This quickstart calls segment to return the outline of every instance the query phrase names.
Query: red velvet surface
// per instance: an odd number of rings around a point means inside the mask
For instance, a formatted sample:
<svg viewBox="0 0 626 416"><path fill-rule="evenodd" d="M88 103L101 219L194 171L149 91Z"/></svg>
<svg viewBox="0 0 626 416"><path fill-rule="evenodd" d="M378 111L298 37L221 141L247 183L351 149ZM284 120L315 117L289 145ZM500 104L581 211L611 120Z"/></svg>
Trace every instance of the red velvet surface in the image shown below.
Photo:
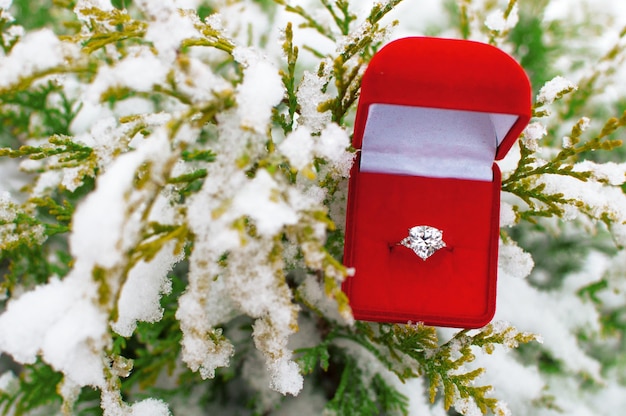
<svg viewBox="0 0 626 416"><path fill-rule="evenodd" d="M422 321L430 324L467 327L480 326L490 319L494 313L495 279L486 278L495 274L497 263L498 204L494 204L494 182L402 176L377 173L362 172L353 184L352 202L356 207L354 221L358 226L351 228L352 234L345 237L354 243L352 251L346 254L350 264L357 268L356 276L347 280L344 288L349 296L356 319L392 322ZM395 244L408 235L408 229L417 225L429 225L443 230L443 238L447 246L424 261L407 248Z"/></svg>
<svg viewBox="0 0 626 416"><path fill-rule="evenodd" d="M493 181L397 175L385 173L361 172L358 158L351 173L346 226L345 265L355 268L355 275L347 279L343 287L348 296L356 319L385 322L423 322L432 325L472 328L483 326L492 318L495 310L501 178L495 163ZM474 42L429 38L406 38L391 43L376 53L364 75L355 124L353 147L361 148L369 105L381 103L510 114L518 114L519 118L498 148L496 158L503 158L530 119L530 85L524 71L511 57L491 46ZM393 245L408 235L408 227L427 225L441 229L447 246L424 261L408 248Z"/></svg>

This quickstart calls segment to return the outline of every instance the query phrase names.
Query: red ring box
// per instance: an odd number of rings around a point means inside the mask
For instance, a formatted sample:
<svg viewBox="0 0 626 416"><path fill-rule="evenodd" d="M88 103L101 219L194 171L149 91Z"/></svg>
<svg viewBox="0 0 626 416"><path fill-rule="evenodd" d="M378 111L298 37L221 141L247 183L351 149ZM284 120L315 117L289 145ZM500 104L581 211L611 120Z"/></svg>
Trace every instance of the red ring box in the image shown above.
<svg viewBox="0 0 626 416"><path fill-rule="evenodd" d="M423 322L429 325L474 328L486 325L495 314L501 177L496 161L504 157L529 121L531 113L531 87L525 72L513 58L495 47L478 42L424 37L408 37L389 43L373 57L363 77L352 145L359 151L351 173L348 199L344 264L355 269L354 275L347 278L343 285L356 319L383 322ZM446 246L424 261L408 248L396 244L408 235L408 229L419 224L441 229Z"/></svg>

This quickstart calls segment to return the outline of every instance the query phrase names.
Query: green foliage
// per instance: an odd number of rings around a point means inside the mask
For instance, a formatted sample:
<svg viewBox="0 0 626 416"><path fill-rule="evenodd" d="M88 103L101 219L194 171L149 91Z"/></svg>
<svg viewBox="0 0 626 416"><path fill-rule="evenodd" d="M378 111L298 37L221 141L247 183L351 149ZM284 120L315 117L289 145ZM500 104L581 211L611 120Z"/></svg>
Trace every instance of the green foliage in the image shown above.
<svg viewBox="0 0 626 416"><path fill-rule="evenodd" d="M538 161L534 151L521 141L520 145L521 157L514 172L503 181L502 189L518 196L528 205L528 210L518 211L520 218L529 221L534 221L533 217L548 217L553 216L562 217L564 213L563 206L567 204L575 205L588 215L593 216L582 201L564 198L563 193L545 193L546 183L536 183L536 179L546 175L558 175L570 177L583 182L587 181L592 175L592 171L574 171L574 164L579 161L579 154L599 150L610 151L622 145L622 141L608 137L619 128L626 126L626 112L619 118L610 118L604 125L599 133L590 139L584 141L582 137L584 130L583 125L588 123L588 120L579 120L572 128L567 140L557 154L551 159L547 161ZM546 116L547 113L540 111L541 104L534 109L536 117ZM560 98L572 90L561 93L556 99Z"/></svg>
<svg viewBox="0 0 626 416"><path fill-rule="evenodd" d="M490 325L478 331L463 330L441 345L435 328L421 324L410 325L371 324L360 322L353 328L335 326L319 345L295 351L299 354L298 361L305 375L317 371L334 371L335 360L330 359L329 351L339 348L340 356L346 356L335 396L328 406L339 415L366 414L376 415L396 411L406 415L407 399L385 382L382 374L395 374L402 383L411 378L425 376L429 381L429 394L432 404L440 397L446 410L459 405L459 399L472 401L484 415L490 411L498 415L500 410L497 399L489 396L492 386L476 386L476 381L484 370L480 368L472 369L465 367L476 359L473 350L480 349L488 354L492 353L498 344L512 349L537 339L535 335L520 332L509 326ZM354 357L353 348L362 348L374 357L382 366L379 373L364 375L363 367L369 367L365 356L361 364ZM344 349L346 340L354 344L348 349ZM357 408L360 413L354 413Z"/></svg>
<svg viewBox="0 0 626 416"><path fill-rule="evenodd" d="M34 364L25 366L20 375L19 379L15 380L15 385L10 387L9 391L0 391L0 410L3 416L11 415L20 416L25 416L37 409L60 404L60 398L56 393L57 386L62 380L62 375L55 371L49 366L41 362L38 362Z"/></svg>
<svg viewBox="0 0 626 416"><path fill-rule="evenodd" d="M408 415L408 399L385 381L381 375L377 374L370 378L363 372L354 358L346 356L338 385L333 398L326 406L326 410L342 416L360 415L367 416L398 414Z"/></svg>
<svg viewBox="0 0 626 416"><path fill-rule="evenodd" d="M55 135L62 136L69 136L69 127L77 112L77 108L60 87L53 82L48 82L43 85L26 91L8 92L2 96L3 104L0 108L0 117L3 121L0 125L0 143L3 147L14 146L13 140L28 135L36 137L43 137ZM38 119L40 123L32 123Z"/></svg>

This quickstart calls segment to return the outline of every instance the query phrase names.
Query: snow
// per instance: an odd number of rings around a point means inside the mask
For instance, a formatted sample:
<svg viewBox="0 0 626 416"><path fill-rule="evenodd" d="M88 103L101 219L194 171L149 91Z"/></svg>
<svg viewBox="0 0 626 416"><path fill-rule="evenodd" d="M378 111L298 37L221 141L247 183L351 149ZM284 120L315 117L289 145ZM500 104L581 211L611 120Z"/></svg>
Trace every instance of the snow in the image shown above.
<svg viewBox="0 0 626 416"><path fill-rule="evenodd" d="M523 251L516 243L511 241L505 244L500 240L498 261L499 273L503 273L518 279L524 279L530 274L534 266L534 262L531 255L528 253Z"/></svg>
<svg viewBox="0 0 626 416"><path fill-rule="evenodd" d="M19 386L19 381L15 374L11 371L6 371L0 375L0 392L12 394Z"/></svg>
<svg viewBox="0 0 626 416"><path fill-rule="evenodd" d="M505 201L501 201L500 212L500 227L503 228L510 227L516 224L517 218L514 208L513 210L513 205Z"/></svg>
<svg viewBox="0 0 626 416"><path fill-rule="evenodd" d="M588 356L578 343L577 337L571 332L572 327L582 327L598 316L592 305L583 302L576 296L571 296L571 292L565 293L549 293L543 292L529 285L526 280L507 275L505 271L500 270L497 304L495 319L505 320L514 323L516 327L542 336L544 340L543 346L549 351L552 356L560 360L572 371L585 373L597 380L601 380L600 369L600 363Z"/></svg>
<svg viewBox="0 0 626 416"><path fill-rule="evenodd" d="M106 172L99 177L96 191L90 194L78 207L73 218L73 232L70 239L71 251L78 260L108 268L112 268L121 262L125 253L136 244L134 236L139 230L140 223L130 220L127 216L129 206L138 201L129 200L127 193L132 187L135 174L140 165L149 159L163 160L170 152L166 136L153 134L149 140L145 140L137 150L118 157L111 165ZM139 197L140 193L134 196Z"/></svg>
<svg viewBox="0 0 626 416"><path fill-rule="evenodd" d="M95 103L100 101L102 94L115 87L124 87L143 92L151 91L153 86L164 83L169 70L148 48L142 47L137 49L124 58L114 66L104 66L99 69L97 77L91 85L86 93L87 99Z"/></svg>
<svg viewBox="0 0 626 416"><path fill-rule="evenodd" d="M330 123L332 114L329 110L322 112L318 111L319 106L331 98L329 94L322 92L324 85L327 81L324 77L319 77L309 71L305 71L303 77L296 94L297 100L300 105L300 117L297 121L302 125L307 126L313 132L320 132L324 127Z"/></svg>
<svg viewBox="0 0 626 416"><path fill-rule="evenodd" d="M170 0L166 1L160 0L143 0L137 3L140 8L153 17L154 20L150 23L145 36L146 40L151 41L158 52L161 59L166 62L171 63L176 59L177 51L184 39L195 38L200 38L201 34L195 27L194 22L177 10L178 4L174 1Z"/></svg>
<svg viewBox="0 0 626 416"><path fill-rule="evenodd" d="M0 350L11 355L18 362L26 364L34 363L38 354L42 355L43 359L78 385L102 386L104 382L102 349L105 345L106 322L107 316L94 302L96 288L76 272L62 280L52 280L47 284L36 288L9 302L7 309L0 317L0 333L4 334L0 340Z"/></svg>
<svg viewBox="0 0 626 416"><path fill-rule="evenodd" d="M149 398L133 404L128 415L129 416L171 416L171 413L168 408L167 404L160 400Z"/></svg>
<svg viewBox="0 0 626 416"><path fill-rule="evenodd" d="M283 394L298 395L301 390L302 390L304 381L298 365L293 361L283 357L272 362L268 366L270 373L270 387L274 390Z"/></svg>
<svg viewBox="0 0 626 416"><path fill-rule="evenodd" d="M592 172L593 176L596 180L605 182L609 185L620 186L626 182L626 163L605 162L601 164L586 160L576 164L573 170L577 172Z"/></svg>
<svg viewBox="0 0 626 416"><path fill-rule="evenodd" d="M341 177L348 177L355 155L347 150L350 144L350 139L346 130L334 123L329 123L322 131L319 140L316 144L315 151L318 156L327 160L331 163Z"/></svg>
<svg viewBox="0 0 626 416"><path fill-rule="evenodd" d="M233 201L232 209L235 216L248 216L255 220L255 224L259 233L265 236L271 236L275 235L286 225L296 224L298 217L296 213L282 198L279 193L279 187L276 181L272 178L268 172L264 170L259 170L256 175L255 178L246 183L237 194Z"/></svg>
<svg viewBox="0 0 626 416"><path fill-rule="evenodd" d="M326 125L318 136L312 136L313 131L306 125L302 125L298 127L292 132L279 144L278 149L289 161L292 167L297 170L301 170L308 166L312 165L314 156L322 158L328 161L335 170L343 177L347 177L349 173L355 154L346 151L350 143L348 135L344 129L334 123L330 123Z"/></svg>
<svg viewBox="0 0 626 416"><path fill-rule="evenodd" d="M546 83L540 90L536 98L536 102L540 104L548 105L553 103L556 98L560 95L565 93L569 91L576 90L577 86L573 83L567 79L561 76L557 76Z"/></svg>
<svg viewBox="0 0 626 416"><path fill-rule="evenodd" d="M504 17L504 12L501 10L496 10L490 13L487 17L485 21L485 26L491 30L498 32L503 32L512 29L517 23L519 19L518 10L518 6L516 3L507 18Z"/></svg>
<svg viewBox="0 0 626 416"><path fill-rule="evenodd" d="M537 151L539 148L538 141L547 135L547 130L544 124L540 122L533 122L528 125L524 130L522 139L524 144L529 150L533 151Z"/></svg>
<svg viewBox="0 0 626 416"><path fill-rule="evenodd" d="M176 71L176 82L178 90L188 96L194 104L210 101L214 99L216 93L232 89L231 84L214 72L211 67L197 58L191 58L189 59L184 72L180 71Z"/></svg>
<svg viewBox="0 0 626 416"><path fill-rule="evenodd" d="M110 0L77 0L74 10L76 14L80 16L80 10L95 8L105 11L110 11L114 9L114 8Z"/></svg>
<svg viewBox="0 0 626 416"><path fill-rule="evenodd" d="M297 170L301 170L313 162L313 150L314 142L311 136L311 132L306 126L301 126L292 132L282 141L278 147L279 151L288 159L291 166Z"/></svg>
<svg viewBox="0 0 626 416"><path fill-rule="evenodd" d="M270 121L273 107L282 100L284 93L284 87L277 67L254 51L248 48L238 47L233 51L233 58L244 66L244 78L242 83L237 86L237 92L238 114L242 121L242 126L258 133L264 133Z"/></svg>
<svg viewBox="0 0 626 416"><path fill-rule="evenodd" d="M16 205L12 200L10 193L5 191L0 194L0 221L5 222L11 222L15 219L17 215L15 211Z"/></svg>
<svg viewBox="0 0 626 416"><path fill-rule="evenodd" d="M564 220L572 220L581 216L580 207L576 204L576 200L584 201L584 212L596 219L601 219L606 216L614 222L616 226L626 221L626 196L619 186L605 186L602 182L592 179L583 182L569 176L547 174L538 179L536 183L545 184L545 192L551 194L561 194L567 199L572 199L571 203L563 205L565 212ZM599 170L594 163L585 162L582 166L575 165L574 170L589 169L600 179L613 180L623 184L623 167L619 165L609 165L605 168ZM616 235L620 244L625 244L626 240L622 239L620 235Z"/></svg>
<svg viewBox="0 0 626 416"><path fill-rule="evenodd" d="M27 34L15 45L8 56L0 60L0 89L7 88L16 83L20 80L52 68L66 64L70 60L76 59L79 55L79 47L73 43L60 41L51 29L42 29Z"/></svg>
<svg viewBox="0 0 626 416"><path fill-rule="evenodd" d="M122 289L118 303L118 318L111 326L114 331L125 337L130 337L135 330L137 321L152 322L159 322L163 315L163 310L160 304L161 295L171 293L171 282L168 277L174 263L180 260L180 253L174 254L175 242L170 242L164 246L154 258L148 262L141 260L136 266L132 268Z"/></svg>
<svg viewBox="0 0 626 416"><path fill-rule="evenodd" d="M494 386L493 396L498 397L506 397L507 403L511 409L515 409L516 414L533 414L534 410L533 401L538 400L541 396L544 390L544 383L538 370L536 367L526 366L511 358L511 354L502 347L496 346L495 350L489 355L483 354L477 355L475 366L484 368L486 370L480 379L482 383L488 384Z"/></svg>

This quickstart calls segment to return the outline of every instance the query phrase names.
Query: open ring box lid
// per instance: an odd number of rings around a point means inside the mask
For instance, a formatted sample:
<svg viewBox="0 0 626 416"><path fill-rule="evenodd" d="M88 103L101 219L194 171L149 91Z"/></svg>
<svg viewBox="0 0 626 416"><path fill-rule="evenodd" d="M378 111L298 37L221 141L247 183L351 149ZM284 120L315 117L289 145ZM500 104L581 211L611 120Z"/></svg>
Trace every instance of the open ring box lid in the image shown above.
<svg viewBox="0 0 626 416"><path fill-rule="evenodd" d="M383 322L423 322L430 325L475 328L488 324L495 312L501 177L496 161L504 157L529 121L531 112L531 88L525 72L513 58L495 47L477 42L412 36L389 43L374 56L363 77L352 145L359 150L351 175L348 201L344 263L356 271L343 285L356 319ZM424 261L408 248L396 244L408 235L408 229L419 224L441 229L446 246Z"/></svg>

